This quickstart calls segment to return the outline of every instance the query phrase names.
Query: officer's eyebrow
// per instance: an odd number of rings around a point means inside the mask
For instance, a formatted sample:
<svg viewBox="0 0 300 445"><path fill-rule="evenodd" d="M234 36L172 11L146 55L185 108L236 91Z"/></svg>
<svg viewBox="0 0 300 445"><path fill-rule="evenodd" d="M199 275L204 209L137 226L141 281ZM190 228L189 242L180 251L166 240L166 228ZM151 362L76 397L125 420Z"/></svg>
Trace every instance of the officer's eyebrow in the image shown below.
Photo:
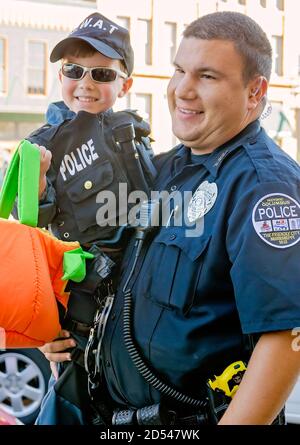
<svg viewBox="0 0 300 445"><path fill-rule="evenodd" d="M217 70L214 68L207 66L203 66L205 67L202 67L196 70L196 72L202 74L200 73L208 72L213 73L219 76L223 76L224 74L224 73L218 70Z"/></svg>
<svg viewBox="0 0 300 445"><path fill-rule="evenodd" d="M212 73L218 76L224 76L224 73L209 66L205 66L200 68L199 68L195 70L196 73L201 74L205 72L207 73L208 72ZM175 61L173 63L174 67L182 70L185 71L180 65L180 64Z"/></svg>

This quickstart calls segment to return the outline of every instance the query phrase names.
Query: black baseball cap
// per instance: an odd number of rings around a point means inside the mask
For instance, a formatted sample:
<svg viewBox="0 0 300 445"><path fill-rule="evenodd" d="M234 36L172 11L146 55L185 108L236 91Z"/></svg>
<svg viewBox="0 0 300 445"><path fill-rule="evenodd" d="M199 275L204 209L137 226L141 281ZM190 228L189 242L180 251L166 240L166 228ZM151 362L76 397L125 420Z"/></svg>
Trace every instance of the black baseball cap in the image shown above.
<svg viewBox="0 0 300 445"><path fill-rule="evenodd" d="M102 54L107 57L113 59L122 60L126 68L129 76L133 72L134 54L131 46L129 33L128 30L113 22L99 13L93 13L84 19L81 24L70 33L68 37L59 42L52 51L50 57L50 62L56 62L62 58L66 54L68 45L73 41L77 39L85 41Z"/></svg>

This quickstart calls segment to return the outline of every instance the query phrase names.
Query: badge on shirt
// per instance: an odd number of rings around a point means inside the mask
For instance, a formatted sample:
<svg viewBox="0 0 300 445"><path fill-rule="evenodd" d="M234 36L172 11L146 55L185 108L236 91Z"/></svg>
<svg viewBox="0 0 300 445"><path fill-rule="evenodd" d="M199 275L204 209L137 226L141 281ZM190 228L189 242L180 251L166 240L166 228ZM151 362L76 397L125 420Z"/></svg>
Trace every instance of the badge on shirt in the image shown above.
<svg viewBox="0 0 300 445"><path fill-rule="evenodd" d="M214 204L218 195L218 191L216 183L210 183L207 181L203 181L198 187L194 193L188 205L187 216L190 223L193 223L200 218L210 211Z"/></svg>
<svg viewBox="0 0 300 445"><path fill-rule="evenodd" d="M294 245L300 241L300 204L293 198L287 195L279 193L273 193L263 196L255 205L252 214L252 220L255 231L264 242L276 248L286 248Z"/></svg>

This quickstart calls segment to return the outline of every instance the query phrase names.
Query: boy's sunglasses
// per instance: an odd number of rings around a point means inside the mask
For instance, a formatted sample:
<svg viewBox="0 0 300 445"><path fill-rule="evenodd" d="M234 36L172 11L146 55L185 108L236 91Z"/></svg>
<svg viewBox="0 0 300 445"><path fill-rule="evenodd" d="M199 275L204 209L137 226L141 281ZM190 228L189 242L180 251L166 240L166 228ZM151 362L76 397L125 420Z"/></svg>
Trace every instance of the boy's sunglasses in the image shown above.
<svg viewBox="0 0 300 445"><path fill-rule="evenodd" d="M123 78L129 77L123 72L119 70L114 68L104 67L90 67L90 68L82 66L78 64L72 63L63 63L61 70L63 75L68 78L74 80L81 80L85 75L88 72L91 78L95 82L100 83L104 83L113 82L119 76Z"/></svg>

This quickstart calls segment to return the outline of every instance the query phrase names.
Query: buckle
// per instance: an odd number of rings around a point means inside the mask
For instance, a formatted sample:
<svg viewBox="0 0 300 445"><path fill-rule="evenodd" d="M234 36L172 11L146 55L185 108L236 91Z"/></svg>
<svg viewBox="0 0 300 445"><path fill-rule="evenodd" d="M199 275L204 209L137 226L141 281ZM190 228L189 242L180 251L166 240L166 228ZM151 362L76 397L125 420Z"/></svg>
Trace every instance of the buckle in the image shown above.
<svg viewBox="0 0 300 445"><path fill-rule="evenodd" d="M89 337L91 326L77 321L75 320L66 318L64 321L64 328L65 328L71 332L83 336L87 338Z"/></svg>

